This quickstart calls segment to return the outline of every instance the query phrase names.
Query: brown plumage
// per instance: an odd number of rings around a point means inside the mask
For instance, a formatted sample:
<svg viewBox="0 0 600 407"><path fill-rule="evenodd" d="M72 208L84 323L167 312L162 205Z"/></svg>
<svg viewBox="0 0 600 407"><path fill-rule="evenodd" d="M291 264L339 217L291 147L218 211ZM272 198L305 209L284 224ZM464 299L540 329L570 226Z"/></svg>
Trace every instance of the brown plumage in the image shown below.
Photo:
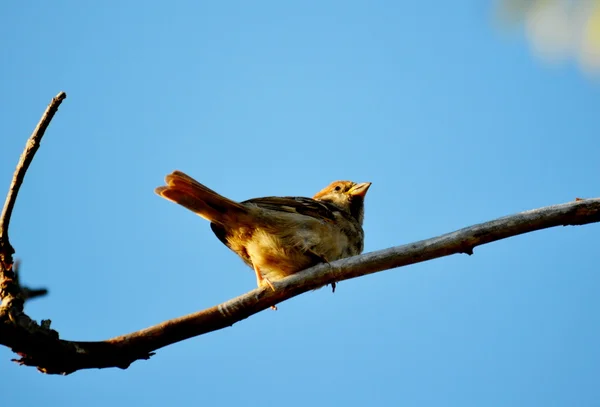
<svg viewBox="0 0 600 407"><path fill-rule="evenodd" d="M222 196L180 171L176 171L166 176L166 186L156 188L156 194L183 206L211 222L211 227L216 236L248 265L255 270L258 286L267 284L273 288L271 282L325 261L331 261L359 254L363 251L364 233L362 227L364 212L364 197L372 183L357 184L350 181L336 181L316 194L313 198L295 197L266 197L237 202Z"/></svg>

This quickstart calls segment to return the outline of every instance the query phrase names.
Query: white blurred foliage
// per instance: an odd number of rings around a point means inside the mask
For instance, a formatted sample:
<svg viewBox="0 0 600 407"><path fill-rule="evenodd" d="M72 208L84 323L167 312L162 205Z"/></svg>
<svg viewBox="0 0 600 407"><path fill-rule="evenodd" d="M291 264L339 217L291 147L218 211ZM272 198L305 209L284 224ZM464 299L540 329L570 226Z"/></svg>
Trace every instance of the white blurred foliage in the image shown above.
<svg viewBox="0 0 600 407"><path fill-rule="evenodd" d="M585 72L600 74L600 0L502 0L499 4L499 15L504 22L513 22L518 21L524 25L526 36L536 54L549 62L560 62L574 57Z"/></svg>

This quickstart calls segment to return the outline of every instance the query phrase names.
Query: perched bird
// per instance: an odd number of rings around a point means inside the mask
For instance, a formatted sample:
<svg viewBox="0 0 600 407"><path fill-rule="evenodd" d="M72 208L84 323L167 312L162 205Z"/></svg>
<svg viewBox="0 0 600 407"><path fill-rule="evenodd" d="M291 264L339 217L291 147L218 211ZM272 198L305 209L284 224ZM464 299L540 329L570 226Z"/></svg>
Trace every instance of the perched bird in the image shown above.
<svg viewBox="0 0 600 407"><path fill-rule="evenodd" d="M364 199L371 183L356 183L349 181L335 181L311 198L297 197L266 197L237 202L220 195L182 172L176 171L166 176L166 185L156 188L156 194L181 205L211 222L211 227L217 238L238 255L249 266L255 270L258 287L268 285L273 289L272 281L285 277L314 265L360 254L363 250L364 234L362 227L364 212Z"/></svg>

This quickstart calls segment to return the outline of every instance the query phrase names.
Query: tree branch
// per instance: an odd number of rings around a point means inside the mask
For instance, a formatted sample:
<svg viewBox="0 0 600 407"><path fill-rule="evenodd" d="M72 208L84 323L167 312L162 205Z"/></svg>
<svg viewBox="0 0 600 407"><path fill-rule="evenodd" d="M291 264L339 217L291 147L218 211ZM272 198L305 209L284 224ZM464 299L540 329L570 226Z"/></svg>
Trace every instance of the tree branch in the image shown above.
<svg viewBox="0 0 600 407"><path fill-rule="evenodd" d="M116 367L126 369L133 361L151 358L153 351L177 342L230 326L271 306L311 290L333 283L385 270L404 266L458 253L473 254L473 249L477 246L514 236L556 226L581 225L600 221L600 198L575 201L528 211L472 226L433 238L319 265L273 283L275 291L268 288L259 288L220 304L192 314L167 321L139 331L99 342L85 342L60 340L58 333L49 328L49 321L43 321L38 325L22 312L22 304L5 287L7 281L15 283L11 270L0 265L0 299L0 344L7 346L20 355L19 364L37 367L42 372L56 374L68 374L82 369ZM4 251L10 246L2 246L0 253ZM0 238L7 236L5 228ZM2 227L7 227L8 223L1 222Z"/></svg>
<svg viewBox="0 0 600 407"><path fill-rule="evenodd" d="M458 253L472 254L474 247L521 234L562 225L581 225L600 221L600 198L571 202L524 212L466 228L433 238L319 265L273 283L276 291L266 288L256 289L230 300L202 311L168 321L136 332L99 342L78 342L64 341L47 334L35 335L18 335L18 340L7 343L6 339L18 334L15 327L10 333L0 328L0 343L9 346L23 357L18 362L24 365L37 366L42 372L68 374L81 369L115 367L126 368L136 360L149 358L154 350L186 339L230 326L271 306L306 292L329 284L389 269L408 265Z"/></svg>
<svg viewBox="0 0 600 407"><path fill-rule="evenodd" d="M62 102L66 97L66 92L60 92L57 96L53 98L27 142L25 149L21 156L12 179L2 212L0 216L0 260L6 265L12 265L12 255L15 251L10 244L8 236L8 231L11 217L18 193L30 164L33 159L47 128Z"/></svg>
<svg viewBox="0 0 600 407"><path fill-rule="evenodd" d="M49 124L61 103L66 97L65 92L60 92L50 103L29 139L17 165L7 196L0 218L0 335L3 335L7 328L18 328L17 336L10 338L2 338L10 342L14 340L25 333L37 331L40 327L26 315L23 312L24 301L29 298L44 295L47 291L43 289L32 290L20 287L17 271L13 266L13 258L14 250L10 243L8 231L12 213L18 194L28 168L34 157L43 136ZM48 325L44 331L57 337L59 335L50 330Z"/></svg>

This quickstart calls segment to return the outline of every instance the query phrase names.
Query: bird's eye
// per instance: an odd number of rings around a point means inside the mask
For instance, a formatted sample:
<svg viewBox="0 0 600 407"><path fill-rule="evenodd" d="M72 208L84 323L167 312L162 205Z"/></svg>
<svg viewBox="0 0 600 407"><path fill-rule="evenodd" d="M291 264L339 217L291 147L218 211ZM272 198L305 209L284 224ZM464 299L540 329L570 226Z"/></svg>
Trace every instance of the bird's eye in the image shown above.
<svg viewBox="0 0 600 407"><path fill-rule="evenodd" d="M338 185L333 189L336 191L340 191L341 190L341 186L339 185Z"/></svg>

